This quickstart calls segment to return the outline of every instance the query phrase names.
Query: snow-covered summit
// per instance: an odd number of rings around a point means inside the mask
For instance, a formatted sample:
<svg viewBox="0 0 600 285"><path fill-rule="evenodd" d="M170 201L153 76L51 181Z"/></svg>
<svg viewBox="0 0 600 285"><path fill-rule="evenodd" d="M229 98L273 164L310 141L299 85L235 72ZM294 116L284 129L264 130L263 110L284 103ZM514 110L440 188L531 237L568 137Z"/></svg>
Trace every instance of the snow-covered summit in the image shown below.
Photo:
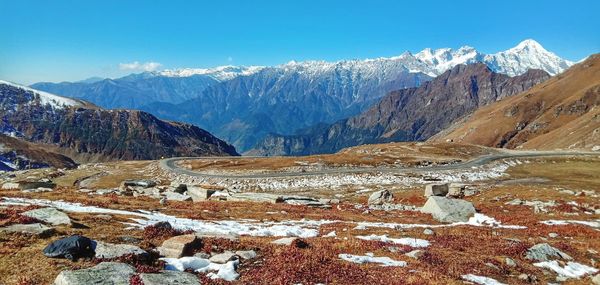
<svg viewBox="0 0 600 285"><path fill-rule="evenodd" d="M213 68L193 68L171 69L164 70L156 73L159 75L170 77L187 77L195 75L206 75L210 76L219 81L229 80L241 75L250 75L259 71L265 67L259 66L236 66L228 65L226 66L221 66Z"/></svg>
<svg viewBox="0 0 600 285"><path fill-rule="evenodd" d="M55 108L60 108L78 106L83 106L83 104L79 101L41 91L24 86L9 82L8 81L0 80L0 85L7 85L25 90L31 92L35 94L39 97L40 103L43 105L49 105Z"/></svg>

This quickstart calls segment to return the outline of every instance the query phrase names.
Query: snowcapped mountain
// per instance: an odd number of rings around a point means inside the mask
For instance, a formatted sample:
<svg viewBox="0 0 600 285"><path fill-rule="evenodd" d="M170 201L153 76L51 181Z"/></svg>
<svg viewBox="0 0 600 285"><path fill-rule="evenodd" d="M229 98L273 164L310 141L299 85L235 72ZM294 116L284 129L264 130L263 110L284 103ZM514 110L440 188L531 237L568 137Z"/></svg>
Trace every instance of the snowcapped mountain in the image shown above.
<svg viewBox="0 0 600 285"><path fill-rule="evenodd" d="M206 75L211 77L219 81L223 81L232 79L238 76L254 74L264 68L263 66L235 66L230 65L226 66L221 66L213 68L193 68L171 69L167 69L162 71L156 72L153 74L169 77L187 77L195 75Z"/></svg>
<svg viewBox="0 0 600 285"><path fill-rule="evenodd" d="M34 102L37 100L33 96L37 97L38 101L41 105L47 105L51 107L61 109L61 108L70 107L83 106L86 104L80 101L56 95L46 92L37 90L27 87L16 84L2 80L0 80L0 84L11 86L22 90L27 93L33 95L30 102Z"/></svg>

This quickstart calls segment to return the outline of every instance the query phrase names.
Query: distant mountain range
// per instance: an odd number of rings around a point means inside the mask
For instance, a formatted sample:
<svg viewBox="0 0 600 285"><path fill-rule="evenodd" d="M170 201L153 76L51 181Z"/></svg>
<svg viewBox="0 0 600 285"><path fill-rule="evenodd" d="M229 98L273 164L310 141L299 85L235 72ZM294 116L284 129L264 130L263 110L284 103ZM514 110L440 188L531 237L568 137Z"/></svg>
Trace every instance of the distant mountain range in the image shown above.
<svg viewBox="0 0 600 285"><path fill-rule="evenodd" d="M318 61L293 62L271 67L240 67L228 66L211 69L182 69L132 75L114 80L110 79L88 83L37 83L33 87L65 96L84 99L106 108L132 108L144 110L162 118L192 123L206 129L236 146L239 151L248 151L269 134L294 135L307 128L322 124L328 124L361 113L391 91L418 86L460 64L483 63L493 72L514 76L523 74L530 69L541 69L552 75L562 72L574 63L563 59L546 50L534 40L525 40L512 49L494 54L484 54L470 47L462 47L456 50L449 49L425 50L415 54L407 52L395 57L332 62Z"/></svg>
<svg viewBox="0 0 600 285"><path fill-rule="evenodd" d="M256 155L303 155L319 153L331 153L350 146L397 141L423 141L446 128L455 120L469 114L479 108L503 98L522 92L550 77L544 70L530 70L521 75L513 77L494 72L482 62L468 65L458 65L419 87L394 91L382 98L379 102L360 114L328 125L320 125L304 130L302 134L287 136L271 134L261 141L247 154Z"/></svg>
<svg viewBox="0 0 600 285"><path fill-rule="evenodd" d="M81 100L71 99L17 85L0 80L0 132L5 135L42 145L47 149L64 154L80 161L91 161L117 159L129 160L142 159L158 159L162 157L181 156L229 155L237 155L234 147L220 140L209 133L193 125L162 121L150 114L141 111L121 110L104 110Z"/></svg>
<svg viewBox="0 0 600 285"><path fill-rule="evenodd" d="M457 122L445 131L435 136L432 140L477 144L495 147L532 149L587 149L600 150L600 54L595 54L561 74L518 95L496 102L478 110L471 116Z"/></svg>

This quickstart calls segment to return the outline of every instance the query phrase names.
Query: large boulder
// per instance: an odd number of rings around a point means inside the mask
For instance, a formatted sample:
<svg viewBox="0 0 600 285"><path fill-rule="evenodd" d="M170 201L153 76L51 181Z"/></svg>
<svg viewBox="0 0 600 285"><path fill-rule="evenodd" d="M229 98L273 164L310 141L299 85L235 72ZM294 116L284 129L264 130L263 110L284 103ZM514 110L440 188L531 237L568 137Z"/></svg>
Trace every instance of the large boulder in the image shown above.
<svg viewBox="0 0 600 285"><path fill-rule="evenodd" d="M68 259L73 260L77 259L81 257L89 257L94 255L93 246L92 240L86 237L78 235L74 235L69 237L68 237L57 240L48 245L43 251L44 255L48 257L57 258L63 257Z"/></svg>
<svg viewBox="0 0 600 285"><path fill-rule="evenodd" d="M465 222L476 213L475 209L472 203L464 200L446 198L446 197L431 196L421 209L421 212L431 214L434 219L441 222L451 223L456 222Z"/></svg>
<svg viewBox="0 0 600 285"><path fill-rule="evenodd" d="M0 227L0 231L12 233L19 233L23 234L39 236L44 237L52 235L55 231L54 229L39 223L34 223L32 224L16 224L1 228Z"/></svg>
<svg viewBox="0 0 600 285"><path fill-rule="evenodd" d="M571 256L553 247L546 243L540 243L542 244L537 244L528 249L526 254L526 258L531 260L538 261L549 261L555 259L573 260Z"/></svg>
<svg viewBox="0 0 600 285"><path fill-rule="evenodd" d="M169 201L192 201L193 198L188 195L184 194L180 194L175 192L165 192L164 194L166 199Z"/></svg>
<svg viewBox="0 0 600 285"><path fill-rule="evenodd" d="M160 273L144 273L140 274L140 278L144 285L163 285L167 284L182 285L199 285L201 284L196 276L190 273L177 271L166 270Z"/></svg>
<svg viewBox="0 0 600 285"><path fill-rule="evenodd" d="M220 264L224 264L233 259L236 255L234 252L229 251L225 251L225 252L213 255L209 259L211 262Z"/></svg>
<svg viewBox="0 0 600 285"><path fill-rule="evenodd" d="M236 193L228 197L227 196L227 201L243 201L258 202L279 203L283 202L283 200L282 196L274 194L262 193L258 193L247 192L243 193Z"/></svg>
<svg viewBox="0 0 600 285"><path fill-rule="evenodd" d="M448 194L449 190L449 184L445 183L441 184L426 184L425 189L424 196L428 197L433 196L445 196Z"/></svg>
<svg viewBox="0 0 600 285"><path fill-rule="evenodd" d="M389 190L381 190L371 194L368 199L368 205L383 205L383 204L391 202L393 198L393 196Z"/></svg>
<svg viewBox="0 0 600 285"><path fill-rule="evenodd" d="M54 208L39 208L41 209L36 209L28 211L22 213L23 216L31 217L49 224L54 225L71 225L71 219L64 213Z"/></svg>
<svg viewBox="0 0 600 285"><path fill-rule="evenodd" d="M95 245L94 249L95 253L95 257L101 259L109 259L118 258L127 255L145 255L148 253L137 246L124 244L117 244L107 243L99 241L94 241Z"/></svg>
<svg viewBox="0 0 600 285"><path fill-rule="evenodd" d="M173 237L169 239L165 240L161 246L157 248L161 256L169 258L179 258L186 255L190 255L194 248L198 247L201 243L201 240L197 238L196 234L187 234Z"/></svg>
<svg viewBox="0 0 600 285"><path fill-rule="evenodd" d="M62 271L56 278L53 285L87 285L91 284L98 285L129 285L131 277L135 274L135 270L132 266L123 263L109 262L104 262L88 269ZM164 283L167 284L176 284L174 283Z"/></svg>
<svg viewBox="0 0 600 285"><path fill-rule="evenodd" d="M205 201L209 199L216 191L212 189L207 189L197 186L188 186L187 189L187 194L191 197L194 202L199 201Z"/></svg>
<svg viewBox="0 0 600 285"><path fill-rule="evenodd" d="M147 179L128 179L121 182L120 188L133 187L139 187L148 188L156 186L157 184L155 181Z"/></svg>

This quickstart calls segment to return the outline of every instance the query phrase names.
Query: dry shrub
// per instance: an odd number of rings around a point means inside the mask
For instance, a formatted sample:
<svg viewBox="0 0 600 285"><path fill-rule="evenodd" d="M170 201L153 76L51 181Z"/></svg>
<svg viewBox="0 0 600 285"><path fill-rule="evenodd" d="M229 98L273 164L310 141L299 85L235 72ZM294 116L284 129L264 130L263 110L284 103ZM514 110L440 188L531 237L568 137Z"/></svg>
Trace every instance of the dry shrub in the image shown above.
<svg viewBox="0 0 600 285"><path fill-rule="evenodd" d="M39 208L39 206L26 206L24 207L11 207L0 211L0 226L6 226L16 224L25 224L38 223L42 221L40 221L34 218L21 215L21 213L31 210Z"/></svg>
<svg viewBox="0 0 600 285"><path fill-rule="evenodd" d="M144 285L143 280L142 282L141 278L137 273L130 278L130 285Z"/></svg>

